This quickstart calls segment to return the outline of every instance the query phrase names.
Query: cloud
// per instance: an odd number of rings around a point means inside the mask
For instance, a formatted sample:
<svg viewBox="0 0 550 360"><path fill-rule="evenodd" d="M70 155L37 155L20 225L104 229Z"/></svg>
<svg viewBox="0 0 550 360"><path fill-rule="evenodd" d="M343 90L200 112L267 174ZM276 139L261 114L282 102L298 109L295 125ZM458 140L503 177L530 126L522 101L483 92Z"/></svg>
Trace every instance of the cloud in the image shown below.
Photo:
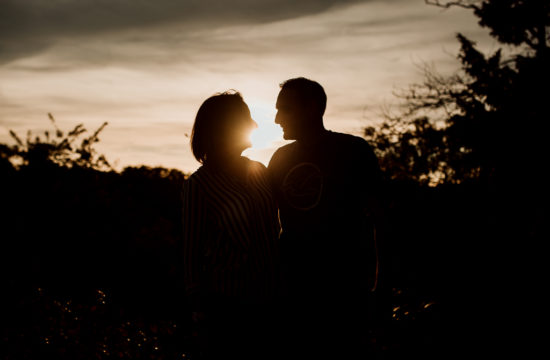
<svg viewBox="0 0 550 360"><path fill-rule="evenodd" d="M235 0L230 4L205 0L201 2L157 0L154 11L147 15L145 0L133 0L137 8L125 7L130 1L94 1L98 8L92 11L90 0L65 0L62 8L59 1L0 0L0 26L11 29L12 38L0 30L0 64L10 56L15 60L0 67L0 141L7 138L9 128L22 133L26 130L48 127L47 112L53 113L62 129L69 129L82 122L90 131L108 120L109 125L102 135L100 146L111 161L119 159L122 165L143 163L192 170L198 165L192 156L184 134L189 133L197 108L204 99L216 92L233 88L239 90L251 106L273 109L280 82L294 76L310 77L322 83L329 97L326 124L329 129L347 132L360 130L367 121L377 121L379 104L384 104L393 90L422 78L414 64L426 60L452 70L458 66L455 57L457 43L454 35L458 30L477 41L480 30L470 12L459 9L442 13L438 8L426 6L422 0L374 0L353 4L349 1L307 1L292 5L291 0L263 1L261 9L255 5L258 1ZM12 4L11 14L32 13L23 24L4 23L6 4ZM273 122L273 115L258 112L257 119ZM76 19L55 23L53 14L63 19L77 13ZM1 55L10 40L8 56Z"/></svg>
<svg viewBox="0 0 550 360"><path fill-rule="evenodd" d="M358 0L234 0L230 1L216 0L44 0L1 0L0 5L0 64L44 50L61 38L74 37L170 24L184 24L189 29L212 28L234 24L250 24L274 21L318 13L334 7L362 1Z"/></svg>

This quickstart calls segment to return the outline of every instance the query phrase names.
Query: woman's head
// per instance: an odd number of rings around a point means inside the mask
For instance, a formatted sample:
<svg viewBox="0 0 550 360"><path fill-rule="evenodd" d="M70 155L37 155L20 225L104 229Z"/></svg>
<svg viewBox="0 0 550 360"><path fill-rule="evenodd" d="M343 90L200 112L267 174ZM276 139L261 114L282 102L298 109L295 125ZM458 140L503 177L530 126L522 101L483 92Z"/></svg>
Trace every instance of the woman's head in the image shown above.
<svg viewBox="0 0 550 360"><path fill-rule="evenodd" d="M236 152L240 153L251 145L249 138L250 133L257 125L251 117L250 111L239 92L234 91L216 94L204 101L197 113L191 135L191 146L194 157L201 163L205 163L209 159L222 157L226 154Z"/></svg>

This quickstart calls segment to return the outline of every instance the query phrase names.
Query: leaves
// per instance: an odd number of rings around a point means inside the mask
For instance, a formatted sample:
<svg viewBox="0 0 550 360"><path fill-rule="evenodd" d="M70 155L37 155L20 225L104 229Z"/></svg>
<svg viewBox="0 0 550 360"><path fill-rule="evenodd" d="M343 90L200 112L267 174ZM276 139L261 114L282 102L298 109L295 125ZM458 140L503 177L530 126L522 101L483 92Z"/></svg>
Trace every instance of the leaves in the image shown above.
<svg viewBox="0 0 550 360"><path fill-rule="evenodd" d="M10 135L16 141L16 146L11 147L11 153L8 157L12 159L19 158L23 158L23 165L28 165L32 162L35 165L47 165L48 163L68 167L75 167L89 168L106 171L112 170L111 166L104 155L98 154L94 146L99 140L99 135L108 124L106 121L89 137L82 139L79 145L75 145L80 137L87 131L82 124L78 124L74 129L66 133L58 128L54 116L48 112L48 117L55 130L56 138L52 138L49 131L44 131L44 138L37 136L33 137L32 131L28 131L26 141L22 141L14 131L10 130Z"/></svg>
<svg viewBox="0 0 550 360"><path fill-rule="evenodd" d="M19 146L24 146L23 142L13 130L8 131L10 132L10 136L16 141Z"/></svg>
<svg viewBox="0 0 550 360"><path fill-rule="evenodd" d="M539 33L550 24L550 14L548 2L509 0L500 1L488 0L484 1L425 1L430 4L444 7L459 6L473 10L480 19L480 25L491 27L493 36L503 44L514 44L515 48L499 49L488 56L476 48L476 43L461 34L456 35L461 46L457 57L461 65L461 69L451 76L442 76L428 66L424 67L424 82L411 85L395 95L402 101L402 110L398 116L386 116L386 121L382 125L365 129L364 135L372 142L381 160L381 164L391 178L404 178L433 185L444 183L458 183L468 180L494 181L495 174L515 172L509 159L513 150L515 158L523 159L533 166L542 163L543 126L549 117L543 90L550 81L547 66L549 55L548 46L531 39L529 34ZM514 144L512 151L509 144Z"/></svg>

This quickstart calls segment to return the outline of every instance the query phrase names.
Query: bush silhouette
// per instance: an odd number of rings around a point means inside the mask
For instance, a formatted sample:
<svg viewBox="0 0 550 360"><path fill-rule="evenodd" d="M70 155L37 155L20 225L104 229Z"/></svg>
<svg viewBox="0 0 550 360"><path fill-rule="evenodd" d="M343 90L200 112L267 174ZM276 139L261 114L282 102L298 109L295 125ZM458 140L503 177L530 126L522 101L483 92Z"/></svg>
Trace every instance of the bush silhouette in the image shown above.
<svg viewBox="0 0 550 360"><path fill-rule="evenodd" d="M144 167L129 167L120 172L113 171L103 155L98 155L94 147L105 124L90 136L79 141L85 130L81 124L66 134L56 128L54 137L45 136L33 138L30 133L24 143L14 132L15 145L0 145L2 213L2 260L3 288L9 296L4 297L2 306L3 332L3 345L8 357L35 358L40 354L54 354L61 358L86 358L135 357L162 358L173 341L172 354L183 350L174 343L176 315L182 311L182 297L177 286L176 271L177 254L176 247L181 225L180 194L185 175L177 170Z"/></svg>

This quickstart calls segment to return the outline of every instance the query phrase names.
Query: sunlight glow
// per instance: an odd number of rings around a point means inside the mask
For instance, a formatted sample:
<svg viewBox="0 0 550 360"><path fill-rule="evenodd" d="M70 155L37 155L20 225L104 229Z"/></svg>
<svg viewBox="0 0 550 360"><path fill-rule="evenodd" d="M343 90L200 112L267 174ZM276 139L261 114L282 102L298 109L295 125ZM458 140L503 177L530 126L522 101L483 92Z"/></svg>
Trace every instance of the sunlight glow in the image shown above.
<svg viewBox="0 0 550 360"><path fill-rule="evenodd" d="M273 153L278 147L283 145L287 142L283 138L283 132L279 125L275 124L274 122L276 111L274 104L252 99L249 103L252 117L258 124L258 128L253 131L250 136L252 147L246 150L243 154L253 160L258 161L267 166Z"/></svg>
<svg viewBox="0 0 550 360"><path fill-rule="evenodd" d="M279 125L275 124L274 121L276 111L273 107L273 105L258 104L250 106L252 118L257 122L258 128L253 131L250 136L250 139L252 143L252 148L258 150L267 148L273 146L274 142L283 139L283 135L282 130Z"/></svg>

